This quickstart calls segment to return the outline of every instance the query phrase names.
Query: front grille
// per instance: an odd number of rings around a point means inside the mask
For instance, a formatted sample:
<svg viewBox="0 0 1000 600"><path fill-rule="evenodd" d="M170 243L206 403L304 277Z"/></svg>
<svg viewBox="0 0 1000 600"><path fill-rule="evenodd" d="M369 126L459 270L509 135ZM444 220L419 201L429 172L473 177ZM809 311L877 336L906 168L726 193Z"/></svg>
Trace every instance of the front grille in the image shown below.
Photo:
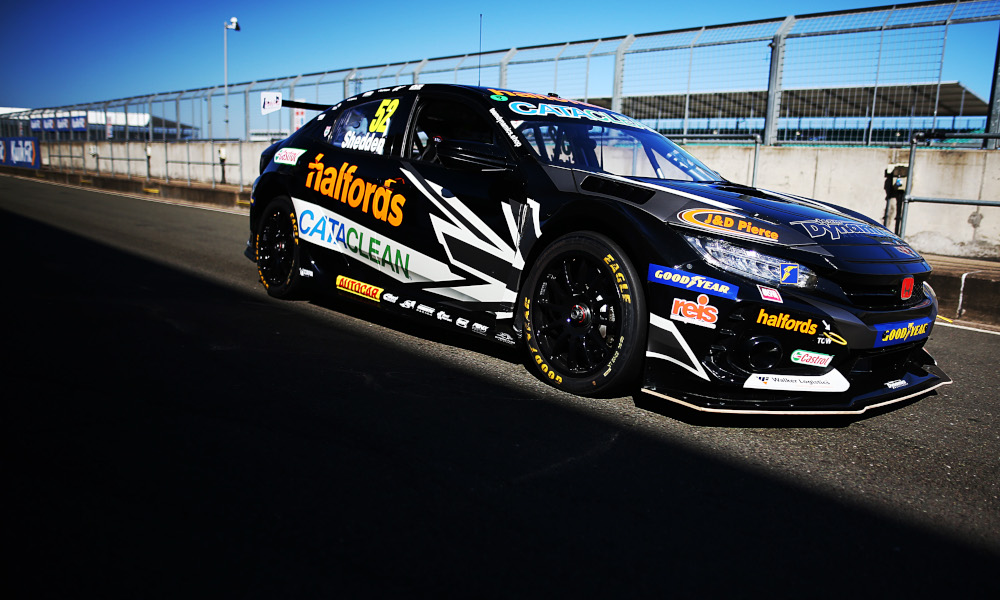
<svg viewBox="0 0 1000 600"><path fill-rule="evenodd" d="M867 310L893 310L910 308L919 304L925 300L923 284L923 278L914 278L913 289L911 297L905 300L901 299L903 278L899 277L891 278L887 277L884 281L872 284L866 284L838 282L851 304L857 307Z"/></svg>

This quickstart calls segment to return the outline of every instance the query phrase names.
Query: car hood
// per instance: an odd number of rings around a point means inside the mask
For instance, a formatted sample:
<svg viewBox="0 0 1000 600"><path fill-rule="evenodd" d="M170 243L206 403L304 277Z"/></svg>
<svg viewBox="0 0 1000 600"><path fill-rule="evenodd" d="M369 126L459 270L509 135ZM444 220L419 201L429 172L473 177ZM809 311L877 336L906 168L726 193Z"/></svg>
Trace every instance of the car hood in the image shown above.
<svg viewBox="0 0 1000 600"><path fill-rule="evenodd" d="M581 192L614 196L638 205L643 210L676 228L698 234L740 239L780 247L795 247L803 251L825 257L824 263L851 271L868 273L929 272L930 266L901 239L888 230L859 213L811 199L724 182L687 182L611 176L580 171L575 177Z"/></svg>

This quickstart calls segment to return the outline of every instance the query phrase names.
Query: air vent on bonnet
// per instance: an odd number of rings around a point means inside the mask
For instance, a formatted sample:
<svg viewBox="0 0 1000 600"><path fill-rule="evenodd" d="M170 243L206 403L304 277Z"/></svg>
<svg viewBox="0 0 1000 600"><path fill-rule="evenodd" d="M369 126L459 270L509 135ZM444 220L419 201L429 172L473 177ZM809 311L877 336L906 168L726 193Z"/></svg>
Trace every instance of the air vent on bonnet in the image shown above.
<svg viewBox="0 0 1000 600"><path fill-rule="evenodd" d="M587 176L581 184L581 188L585 191L603 194L617 197L634 203L641 204L647 201L653 196L654 191L627 184L594 176Z"/></svg>

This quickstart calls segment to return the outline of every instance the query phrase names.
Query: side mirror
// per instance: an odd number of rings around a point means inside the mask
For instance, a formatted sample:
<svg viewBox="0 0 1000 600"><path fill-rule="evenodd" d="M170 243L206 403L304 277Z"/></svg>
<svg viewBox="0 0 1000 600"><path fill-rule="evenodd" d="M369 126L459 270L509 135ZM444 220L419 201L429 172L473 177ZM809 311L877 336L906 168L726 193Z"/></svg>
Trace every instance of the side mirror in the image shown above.
<svg viewBox="0 0 1000 600"><path fill-rule="evenodd" d="M443 140L436 145L437 156L443 165L449 167L470 170L507 171L515 169L506 153L494 145L485 143L461 140Z"/></svg>

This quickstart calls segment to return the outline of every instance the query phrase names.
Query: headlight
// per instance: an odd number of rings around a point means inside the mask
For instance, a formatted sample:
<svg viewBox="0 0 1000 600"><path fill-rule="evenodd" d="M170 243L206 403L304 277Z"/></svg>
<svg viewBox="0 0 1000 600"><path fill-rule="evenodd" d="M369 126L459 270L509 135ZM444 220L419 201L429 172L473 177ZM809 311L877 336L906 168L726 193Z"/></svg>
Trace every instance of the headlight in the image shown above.
<svg viewBox="0 0 1000 600"><path fill-rule="evenodd" d="M803 265L745 248L720 239L708 239L690 236L683 236L686 240L708 263L721 269L750 279L777 286L811 289L817 286L817 275ZM797 270L797 278L792 276Z"/></svg>

